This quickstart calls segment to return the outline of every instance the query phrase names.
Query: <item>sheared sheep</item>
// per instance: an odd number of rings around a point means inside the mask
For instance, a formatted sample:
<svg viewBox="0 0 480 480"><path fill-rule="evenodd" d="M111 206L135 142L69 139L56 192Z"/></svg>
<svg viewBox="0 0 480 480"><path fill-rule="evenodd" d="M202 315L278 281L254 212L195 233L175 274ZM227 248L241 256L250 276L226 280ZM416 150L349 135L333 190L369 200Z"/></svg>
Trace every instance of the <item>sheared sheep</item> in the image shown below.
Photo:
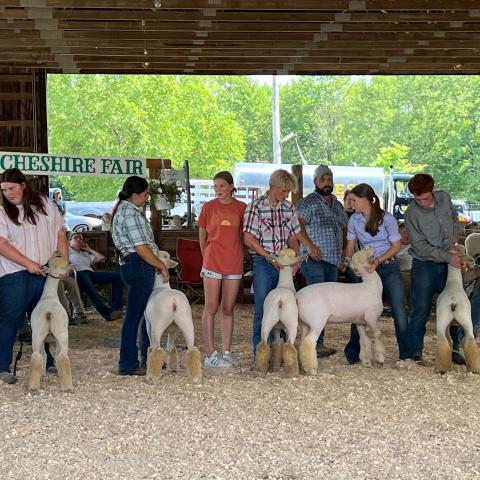
<svg viewBox="0 0 480 480"><path fill-rule="evenodd" d="M363 366L370 367L372 360L372 351L371 342L366 332L366 326L373 332L375 359L379 364L383 364L385 351L377 321L383 310L382 295L383 286L380 277L376 271L369 272L365 269L373 263L373 250L370 246L353 255L350 266L356 273L362 277L362 283L345 284L336 282L329 282L310 285L300 290L296 295L298 306L300 324L302 332L302 339L300 347L300 359L302 367L306 374L313 375L317 373L318 365L315 347L317 339L327 323L353 323L357 325L360 337L360 359Z"/></svg>
<svg viewBox="0 0 480 480"><path fill-rule="evenodd" d="M157 272L153 290L146 307L145 312L146 326L150 341L150 347L148 353L146 379L148 383L153 383L161 377L165 354L159 343L164 332L168 333L166 352L167 350L167 371L177 371L177 353L175 345L175 336L179 329L184 336L187 345L186 364L188 377L195 383L201 382L202 374L200 352L194 345L194 329L191 310L188 300L184 293L177 290L173 290L168 282L164 282L161 274ZM161 251L158 256L163 261L167 268L174 268L179 264L171 259L167 252Z"/></svg>
<svg viewBox="0 0 480 480"><path fill-rule="evenodd" d="M436 319L437 339L436 362L435 372L442 374L450 371L452 359L452 345L448 327L454 320L462 326L464 331L463 347L467 371L478 374L480 373L480 356L473 332L471 313L471 305L467 295L464 289L461 269L448 265L448 275L445 287L438 297L436 303ZM463 255L462 263L469 266L474 266L474 259L465 253L465 248L461 245L456 245L452 248L452 252Z"/></svg>
<svg viewBox="0 0 480 480"><path fill-rule="evenodd" d="M268 343L268 338L273 329L274 337L272 363L274 369L280 368L283 359L284 373L289 376L298 375L298 358L294 343L297 334L298 324L298 312L295 294L296 290L293 283L292 266L304 259L303 255L297 256L293 249L284 249L274 259L281 267L277 287L268 294L264 302L264 311L261 330L261 341L257 347L255 361L255 371L257 375L265 375L268 369L270 358L270 349ZM282 343L280 337L280 330L283 326L287 334L287 340L282 349Z"/></svg>
<svg viewBox="0 0 480 480"><path fill-rule="evenodd" d="M41 298L34 309L30 318L32 333L32 355L30 365L31 366L29 389L31 393L37 393L40 388L41 377L45 374L47 356L45 352L44 341L48 334L52 333L56 340L56 351L55 362L58 372L61 387L64 391L71 392L73 388L70 361L68 355L68 315L58 298L58 285L60 278L68 273L72 267L57 250L48 261L47 277Z"/></svg>

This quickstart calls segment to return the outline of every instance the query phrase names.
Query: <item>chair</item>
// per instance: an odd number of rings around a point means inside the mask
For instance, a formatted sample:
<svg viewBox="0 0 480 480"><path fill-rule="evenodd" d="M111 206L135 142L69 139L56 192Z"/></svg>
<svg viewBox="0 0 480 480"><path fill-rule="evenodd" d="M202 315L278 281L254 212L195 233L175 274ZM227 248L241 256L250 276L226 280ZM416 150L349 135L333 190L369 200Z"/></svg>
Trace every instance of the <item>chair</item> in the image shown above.
<svg viewBox="0 0 480 480"><path fill-rule="evenodd" d="M194 304L199 302L204 298L203 281L200 275L203 262L203 257L200 248L199 240L177 238L176 249L176 255L180 265L177 277L177 285L179 289L183 291L189 299L190 303Z"/></svg>

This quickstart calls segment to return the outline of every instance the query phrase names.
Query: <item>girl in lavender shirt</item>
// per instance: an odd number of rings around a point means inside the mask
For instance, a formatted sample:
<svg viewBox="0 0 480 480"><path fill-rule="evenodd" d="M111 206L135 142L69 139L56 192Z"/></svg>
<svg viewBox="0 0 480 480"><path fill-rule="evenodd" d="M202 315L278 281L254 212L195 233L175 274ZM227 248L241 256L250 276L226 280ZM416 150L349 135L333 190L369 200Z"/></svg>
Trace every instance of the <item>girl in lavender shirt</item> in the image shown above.
<svg viewBox="0 0 480 480"><path fill-rule="evenodd" d="M375 260L371 268L376 269L382 281L384 293L391 308L395 327L395 332L399 349L399 357L402 361L411 357L407 317L405 309L403 279L395 255L399 250L401 237L396 219L390 214L381 209L379 199L370 185L364 183L356 186L350 192L350 198L352 205L356 212L349 220L347 236L346 257L352 257L357 240L362 249L369 246L373 248ZM358 331L352 323L350 340L345 349L345 356L348 363L354 363L359 361L360 345Z"/></svg>

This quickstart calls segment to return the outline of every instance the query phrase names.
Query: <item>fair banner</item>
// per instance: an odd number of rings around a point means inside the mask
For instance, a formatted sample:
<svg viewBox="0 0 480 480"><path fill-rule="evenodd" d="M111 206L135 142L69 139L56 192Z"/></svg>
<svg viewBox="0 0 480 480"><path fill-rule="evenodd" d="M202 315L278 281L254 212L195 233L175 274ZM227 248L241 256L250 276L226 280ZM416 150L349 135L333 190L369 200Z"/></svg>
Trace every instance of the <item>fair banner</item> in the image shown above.
<svg viewBox="0 0 480 480"><path fill-rule="evenodd" d="M34 153L4 152L0 152L0 173L10 168L18 168L25 174L29 175L82 176L94 176L98 177L113 176L126 176L137 175L143 177L147 177L146 159L139 159L108 157L91 157L75 155L65 155Z"/></svg>

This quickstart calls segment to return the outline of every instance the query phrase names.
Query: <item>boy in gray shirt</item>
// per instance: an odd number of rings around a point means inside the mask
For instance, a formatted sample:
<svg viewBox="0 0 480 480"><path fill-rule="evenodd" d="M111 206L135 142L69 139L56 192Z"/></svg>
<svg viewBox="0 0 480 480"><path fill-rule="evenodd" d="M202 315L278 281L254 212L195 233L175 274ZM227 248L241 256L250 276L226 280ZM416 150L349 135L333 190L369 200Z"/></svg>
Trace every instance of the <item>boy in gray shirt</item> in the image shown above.
<svg viewBox="0 0 480 480"><path fill-rule="evenodd" d="M450 247L457 242L459 229L456 211L453 206L449 194L443 191L433 191L434 185L434 179L428 174L417 174L409 180L408 187L415 199L408 208L405 217L405 221L411 246L411 253L413 257L411 277L412 284L411 293L412 309L409 324L412 358L420 364L424 364L422 354L426 325L430 312L434 294L439 293L444 289L446 283L449 264L457 268L461 268L461 258L459 254L450 252ZM452 359L455 363L464 364L464 360L459 351L459 326L450 327L450 333L453 343Z"/></svg>

